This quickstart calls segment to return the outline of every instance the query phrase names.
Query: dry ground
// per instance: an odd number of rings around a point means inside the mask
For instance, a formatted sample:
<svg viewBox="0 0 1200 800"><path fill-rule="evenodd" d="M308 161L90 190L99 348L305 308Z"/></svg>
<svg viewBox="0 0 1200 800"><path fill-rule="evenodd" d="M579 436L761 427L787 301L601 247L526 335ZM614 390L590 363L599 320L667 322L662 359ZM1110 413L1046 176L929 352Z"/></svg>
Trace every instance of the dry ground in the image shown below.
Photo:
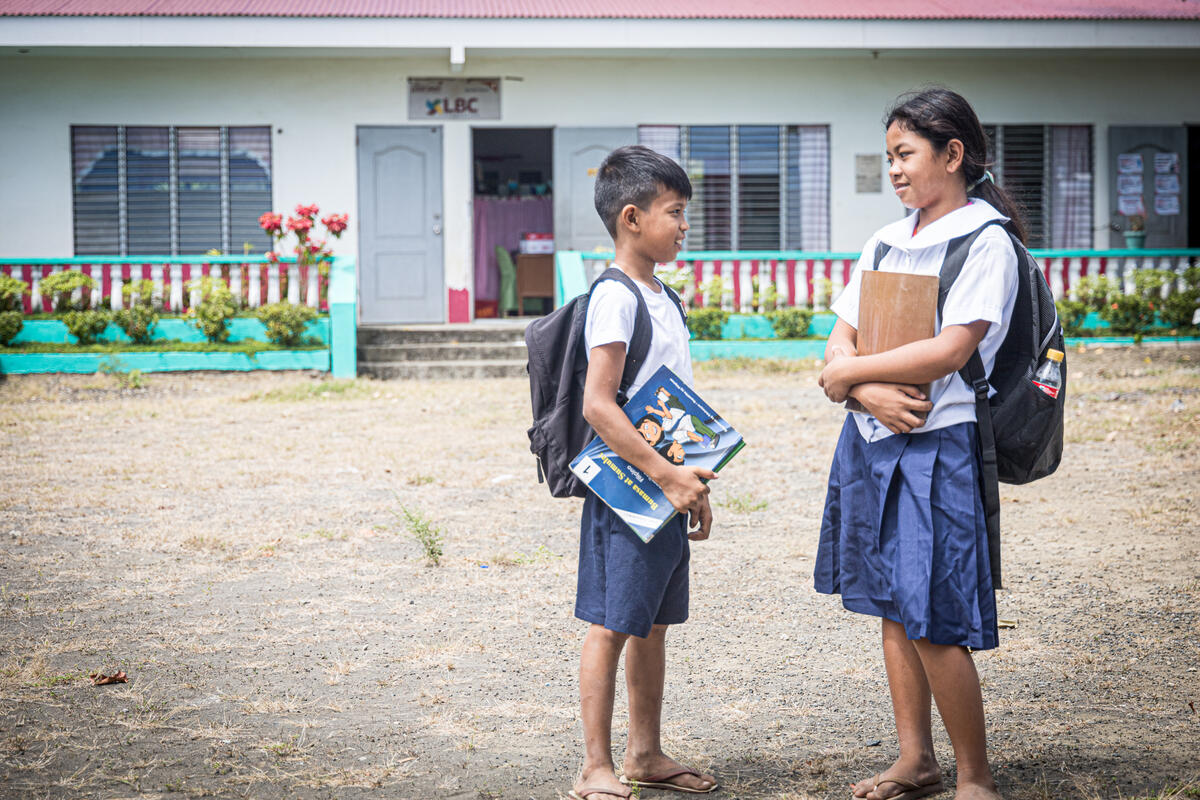
<svg viewBox="0 0 1200 800"><path fill-rule="evenodd" d="M132 391L101 377L10 377L0 385L0 796L7 798L561 798L582 755L574 678L584 625L572 618L578 500L554 500L536 483L525 437L529 397L524 380L427 383L336 382L304 375L149 376L147 388ZM1072 352L1068 444L1062 470L1043 482L1003 490L1007 589L999 594L1001 617L1017 621L998 650L978 656L997 777L1007 798L1200 796L1200 674L1198 473L1200 469L1200 347ZM727 798L844 798L848 783L886 765L897 752L874 620L851 615L810 587L825 475L841 417L818 393L812 364L698 369L701 390L744 434L749 446L713 486L718 521L712 539L693 548L692 619L671 633L665 737L672 753L718 774ZM427 565L403 509L442 532L441 566ZM129 683L93 688L89 672L126 670ZM939 755L952 778L948 741L939 733Z"/></svg>

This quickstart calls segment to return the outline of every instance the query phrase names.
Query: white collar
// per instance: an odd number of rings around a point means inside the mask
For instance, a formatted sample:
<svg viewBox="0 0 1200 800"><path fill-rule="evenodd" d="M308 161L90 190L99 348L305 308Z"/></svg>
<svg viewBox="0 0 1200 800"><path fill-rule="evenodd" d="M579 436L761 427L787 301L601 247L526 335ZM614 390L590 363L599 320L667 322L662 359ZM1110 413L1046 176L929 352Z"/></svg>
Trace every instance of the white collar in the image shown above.
<svg viewBox="0 0 1200 800"><path fill-rule="evenodd" d="M915 211L904 218L882 228L879 233L879 240L887 245L908 251L921 249L945 243L951 239L971 233L992 220L1010 221L985 200L971 197L966 205L943 216L924 228L914 236L913 231L919 214Z"/></svg>

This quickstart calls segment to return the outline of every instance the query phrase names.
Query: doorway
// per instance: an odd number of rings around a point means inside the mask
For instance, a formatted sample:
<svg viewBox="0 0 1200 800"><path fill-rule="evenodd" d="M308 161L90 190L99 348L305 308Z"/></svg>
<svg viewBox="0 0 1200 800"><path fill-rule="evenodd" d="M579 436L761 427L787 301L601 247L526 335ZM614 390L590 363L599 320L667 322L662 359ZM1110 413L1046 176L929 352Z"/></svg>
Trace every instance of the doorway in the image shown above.
<svg viewBox="0 0 1200 800"><path fill-rule="evenodd" d="M553 302L554 215L553 198L553 128L477 128L472 131L473 165L473 202L475 318L547 313Z"/></svg>

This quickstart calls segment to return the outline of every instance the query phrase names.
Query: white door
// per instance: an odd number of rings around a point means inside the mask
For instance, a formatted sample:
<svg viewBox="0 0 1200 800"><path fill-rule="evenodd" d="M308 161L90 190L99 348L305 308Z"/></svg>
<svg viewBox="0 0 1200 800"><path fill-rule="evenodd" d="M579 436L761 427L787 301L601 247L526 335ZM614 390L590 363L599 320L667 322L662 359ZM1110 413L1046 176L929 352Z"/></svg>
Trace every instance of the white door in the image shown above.
<svg viewBox="0 0 1200 800"><path fill-rule="evenodd" d="M553 156L555 217L554 222L555 247L559 250L591 250L599 247L611 250L612 240L597 213L594 204L595 172L605 156L618 147L637 143L637 131L636 127L618 128L559 128L554 130L554 152Z"/></svg>
<svg viewBox="0 0 1200 800"><path fill-rule="evenodd" d="M1130 195L1141 195L1145 214L1145 248L1186 248L1188 241L1188 143L1187 128L1182 125L1169 126L1110 126L1109 131L1109 157L1110 207L1113 220L1121 230L1127 226L1119 211L1121 188L1125 188ZM1141 156L1141 171L1121 173L1119 155L1134 154ZM1110 247L1125 248L1123 235L1115 231L1110 234ZM1127 182L1125 186L1121 187L1122 175Z"/></svg>
<svg viewBox="0 0 1200 800"><path fill-rule="evenodd" d="M358 196L360 248L360 280L361 324L444 322L444 279L442 229L442 128L424 126L420 127L358 127Z"/></svg>

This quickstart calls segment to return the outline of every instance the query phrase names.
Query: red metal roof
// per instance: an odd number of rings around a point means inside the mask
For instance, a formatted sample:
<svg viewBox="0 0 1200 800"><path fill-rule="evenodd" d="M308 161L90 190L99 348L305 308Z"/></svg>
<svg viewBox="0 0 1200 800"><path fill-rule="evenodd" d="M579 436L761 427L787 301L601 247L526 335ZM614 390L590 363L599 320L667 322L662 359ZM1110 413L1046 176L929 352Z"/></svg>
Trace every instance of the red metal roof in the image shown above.
<svg viewBox="0 0 1200 800"><path fill-rule="evenodd" d="M989 0L778 0L547 0L0 0L0 16L124 16L165 17L184 16L444 18L560 18L756 19L934 19L1013 20L1200 19L1200 0Z"/></svg>

